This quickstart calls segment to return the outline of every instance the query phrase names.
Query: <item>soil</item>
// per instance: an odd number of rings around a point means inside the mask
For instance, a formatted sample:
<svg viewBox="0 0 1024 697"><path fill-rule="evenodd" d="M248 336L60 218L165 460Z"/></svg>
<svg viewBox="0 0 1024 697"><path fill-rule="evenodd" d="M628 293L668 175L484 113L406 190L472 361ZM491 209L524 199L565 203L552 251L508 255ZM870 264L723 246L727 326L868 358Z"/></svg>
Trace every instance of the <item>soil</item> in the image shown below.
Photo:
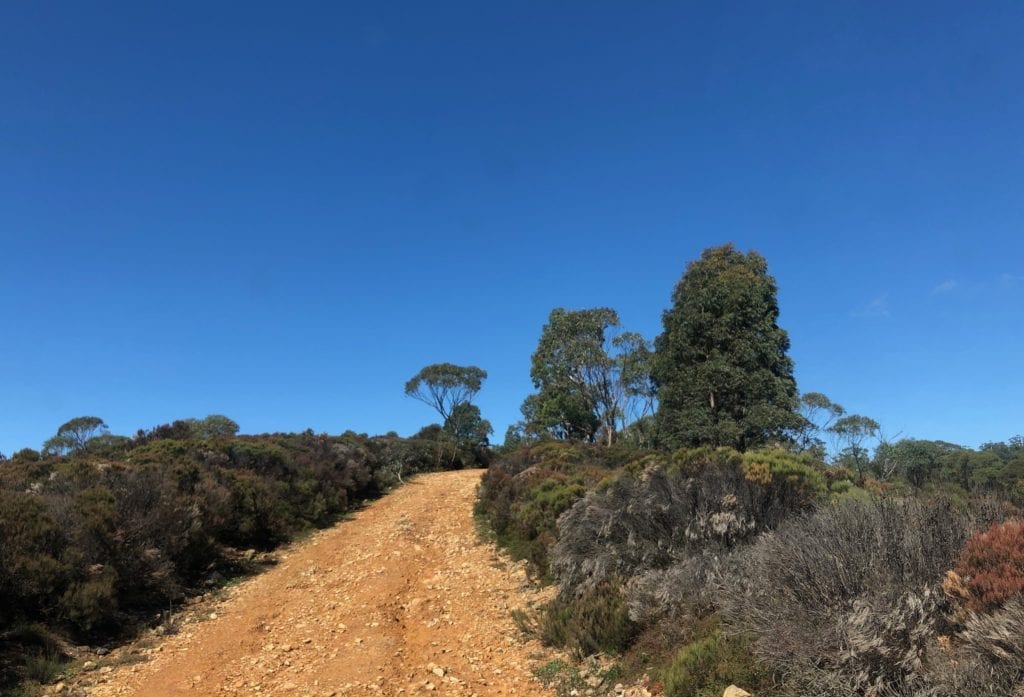
<svg viewBox="0 0 1024 697"><path fill-rule="evenodd" d="M294 697L328 697L344 695L551 695L532 675L533 669L557 656L524 637L511 620L511 609L533 607L546 593L528 580L522 565L512 563L479 537L471 512L481 469L422 475L329 530L320 531L282 554L280 564L266 572L222 591L216 604L203 603L177 632L122 651L80 675L73 688L94 696L256 695Z"/></svg>

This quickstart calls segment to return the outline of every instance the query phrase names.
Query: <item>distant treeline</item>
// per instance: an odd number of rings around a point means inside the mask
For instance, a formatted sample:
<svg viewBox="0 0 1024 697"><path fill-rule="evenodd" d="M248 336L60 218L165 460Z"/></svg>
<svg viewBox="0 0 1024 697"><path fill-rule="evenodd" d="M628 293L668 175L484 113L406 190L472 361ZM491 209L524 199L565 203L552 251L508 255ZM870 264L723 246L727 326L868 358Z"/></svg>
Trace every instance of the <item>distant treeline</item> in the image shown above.
<svg viewBox="0 0 1024 697"><path fill-rule="evenodd" d="M364 500L379 496L403 477L419 472L486 465L487 449L466 447L446 438L401 439L396 436L370 437L349 432L338 436L312 433L239 436L237 424L224 416L182 420L125 437L111 435L98 417L81 417L65 423L40 451L24 449L0 461L0 642L11 643L49 631L77 642L100 642L125 637L182 602L186 596L250 569L254 553L273 549L304 530L327 526ZM8 685L25 677L17 660L11 659L3 679Z"/></svg>

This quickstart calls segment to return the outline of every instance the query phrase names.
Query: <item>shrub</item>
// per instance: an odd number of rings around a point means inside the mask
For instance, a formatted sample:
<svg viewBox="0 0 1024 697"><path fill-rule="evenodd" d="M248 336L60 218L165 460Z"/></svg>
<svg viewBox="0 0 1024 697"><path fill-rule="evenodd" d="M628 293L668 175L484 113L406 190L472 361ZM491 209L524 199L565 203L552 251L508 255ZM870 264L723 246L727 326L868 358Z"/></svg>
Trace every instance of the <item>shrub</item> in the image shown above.
<svg viewBox="0 0 1024 697"><path fill-rule="evenodd" d="M578 502L558 520L558 540L552 553L552 569L561 584L561 593L574 594L614 575L628 578L650 569L663 569L709 550L723 553L775 526L791 514L812 508L825 489L820 475L808 465L782 453L755 453L744 456L727 449L703 449L676 452L671 463L648 458L647 467L640 472L629 466Z"/></svg>
<svg viewBox="0 0 1024 697"><path fill-rule="evenodd" d="M950 695L1001 695L1020 694L1024 685L1024 642L1020 641L1024 634L1024 601L1017 599L1008 602L1000 609L990 614L972 616L957 637L960 645L953 660L944 665L939 677Z"/></svg>
<svg viewBox="0 0 1024 697"><path fill-rule="evenodd" d="M116 587L117 578L115 572L108 567L94 573L93 577L84 579L71 585L61 598L60 603L63 616L79 630L87 635L93 632L111 631L115 629L118 615L118 603Z"/></svg>
<svg viewBox="0 0 1024 697"><path fill-rule="evenodd" d="M569 509L587 490L610 473L605 465L620 461L626 452L636 454L634 450L549 442L513 451L494 462L484 475L475 512L485 516L499 543L516 559L526 559L542 578L548 578L549 552L555 540L556 522L563 512Z"/></svg>
<svg viewBox="0 0 1024 697"><path fill-rule="evenodd" d="M991 526L987 531L978 534L967 541L955 570L966 581L969 594L969 607L979 612L988 612L1002 605L1008 600L1024 592L1024 520L1012 520Z"/></svg>
<svg viewBox="0 0 1024 697"><path fill-rule="evenodd" d="M665 697L719 697L725 688L732 684L740 685L747 689L757 689L761 681L761 676L748 645L743 639L725 636L716 628L710 635L687 645L681 649L663 675Z"/></svg>
<svg viewBox="0 0 1024 697"><path fill-rule="evenodd" d="M792 683L801 683L809 689L826 684L857 686L858 694L869 694L880 685L910 687L923 680L927 644L940 632L950 633L945 624L945 599L936 591L945 571L953 564L967 539L993 511L985 505L972 512L957 509L947 499L920 500L878 499L868 502L849 500L822 509L813 515L790 521L737 555L737 571L722 585L723 616L730 631L752 635L757 656L787 673Z"/></svg>
<svg viewBox="0 0 1024 697"><path fill-rule="evenodd" d="M665 569L648 570L630 578L625 587L625 595L630 618L634 621L646 626L665 620L681 622L700 617L714 611L717 606L718 589L734 563L734 555L719 555L710 550L705 550Z"/></svg>
<svg viewBox="0 0 1024 697"><path fill-rule="evenodd" d="M68 572L67 564L63 560L66 540L57 522L38 495L0 490L0 600L0 624L8 622L20 615L33 615L48 608L54 595L59 593Z"/></svg>
<svg viewBox="0 0 1024 697"><path fill-rule="evenodd" d="M622 593L620 579L609 579L573 599L556 598L544 608L541 623L541 636L547 643L571 649L579 658L599 652L614 654L623 651L635 636L638 628L630 619Z"/></svg>

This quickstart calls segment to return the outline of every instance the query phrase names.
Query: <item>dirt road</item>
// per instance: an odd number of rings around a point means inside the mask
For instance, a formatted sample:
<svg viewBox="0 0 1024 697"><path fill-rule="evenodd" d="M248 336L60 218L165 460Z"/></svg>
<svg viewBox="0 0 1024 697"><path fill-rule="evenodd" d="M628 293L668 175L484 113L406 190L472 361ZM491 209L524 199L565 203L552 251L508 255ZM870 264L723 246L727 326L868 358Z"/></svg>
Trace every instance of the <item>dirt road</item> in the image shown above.
<svg viewBox="0 0 1024 697"><path fill-rule="evenodd" d="M510 611L538 598L520 568L499 558L492 547L478 542L471 512L480 470L423 475L330 530L322 531L287 552L278 567L228 590L228 597L201 622L189 625L146 651L147 662L103 667L92 671L97 684L87 689L94 696L262 695L288 697L350 695L549 695L529 672L540 657L536 643L524 643L510 618Z"/></svg>

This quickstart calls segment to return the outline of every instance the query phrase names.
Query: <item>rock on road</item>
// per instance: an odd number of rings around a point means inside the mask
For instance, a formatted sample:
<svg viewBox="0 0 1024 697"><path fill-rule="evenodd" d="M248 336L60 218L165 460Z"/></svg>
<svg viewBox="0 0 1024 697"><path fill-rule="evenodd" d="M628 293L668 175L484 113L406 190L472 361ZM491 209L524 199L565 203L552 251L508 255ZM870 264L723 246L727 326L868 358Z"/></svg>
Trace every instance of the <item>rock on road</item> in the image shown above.
<svg viewBox="0 0 1024 697"><path fill-rule="evenodd" d="M502 562L492 546L479 542L471 513L481 469L422 475L347 520L289 549L278 566L231 589L230 596L206 621L188 625L150 652L147 663L117 666L87 692L96 696L258 695L296 697L324 697L346 695L550 695L531 675L540 647L521 638L509 612L539 598L519 567Z"/></svg>

